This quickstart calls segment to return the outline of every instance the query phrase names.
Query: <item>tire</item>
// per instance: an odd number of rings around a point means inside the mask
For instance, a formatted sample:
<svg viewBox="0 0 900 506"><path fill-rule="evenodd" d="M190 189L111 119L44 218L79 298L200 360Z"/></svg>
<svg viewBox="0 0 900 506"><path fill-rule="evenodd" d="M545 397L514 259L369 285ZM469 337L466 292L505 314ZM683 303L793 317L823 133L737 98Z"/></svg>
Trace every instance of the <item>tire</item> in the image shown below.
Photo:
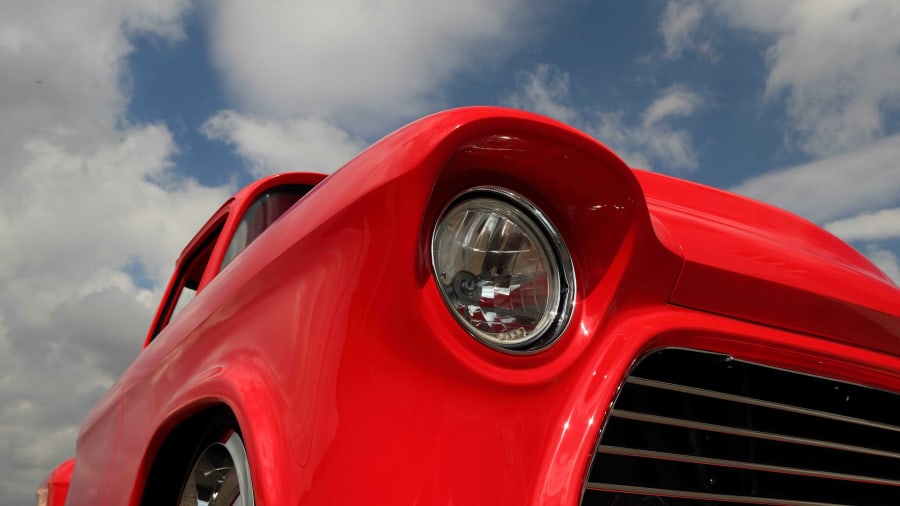
<svg viewBox="0 0 900 506"><path fill-rule="evenodd" d="M255 506L254 496L246 450L240 435L234 427L222 427L212 432L208 438L199 446L201 450L191 466L179 498L178 506L196 506L200 505L217 506Z"/></svg>

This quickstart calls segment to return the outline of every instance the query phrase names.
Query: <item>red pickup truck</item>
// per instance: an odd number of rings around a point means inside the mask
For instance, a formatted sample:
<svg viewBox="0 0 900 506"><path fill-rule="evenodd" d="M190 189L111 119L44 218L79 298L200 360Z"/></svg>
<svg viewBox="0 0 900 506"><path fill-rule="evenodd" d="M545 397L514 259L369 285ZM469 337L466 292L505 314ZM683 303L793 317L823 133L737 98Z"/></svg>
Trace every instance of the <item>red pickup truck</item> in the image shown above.
<svg viewBox="0 0 900 506"><path fill-rule="evenodd" d="M451 504L519 505L898 504L900 496L900 289L858 252L817 226L782 210L722 191L628 167L606 147L566 125L526 112L495 108L466 108L435 114L402 128L374 145L332 175L293 173L267 177L243 189L216 212L183 251L138 357L88 415L80 431L75 458L53 472L38 493L38 504L99 505Z"/></svg>

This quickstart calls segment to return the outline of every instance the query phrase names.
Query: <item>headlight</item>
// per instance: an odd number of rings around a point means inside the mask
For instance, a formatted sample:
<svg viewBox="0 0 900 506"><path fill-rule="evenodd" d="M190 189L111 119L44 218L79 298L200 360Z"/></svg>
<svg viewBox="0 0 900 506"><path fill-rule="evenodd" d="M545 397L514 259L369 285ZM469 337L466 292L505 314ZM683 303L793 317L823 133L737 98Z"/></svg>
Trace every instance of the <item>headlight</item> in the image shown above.
<svg viewBox="0 0 900 506"><path fill-rule="evenodd" d="M49 488L47 484L43 484L37 489L36 494L36 506L48 506L48 498Z"/></svg>
<svg viewBox="0 0 900 506"><path fill-rule="evenodd" d="M463 195L441 217L434 232L432 244L432 261L438 286L448 307L468 332L487 345L506 351L521 352L535 351L545 347L557 339L567 324L572 310L574 277L571 259L559 235L549 221L531 202L512 192L493 188L482 188Z"/></svg>

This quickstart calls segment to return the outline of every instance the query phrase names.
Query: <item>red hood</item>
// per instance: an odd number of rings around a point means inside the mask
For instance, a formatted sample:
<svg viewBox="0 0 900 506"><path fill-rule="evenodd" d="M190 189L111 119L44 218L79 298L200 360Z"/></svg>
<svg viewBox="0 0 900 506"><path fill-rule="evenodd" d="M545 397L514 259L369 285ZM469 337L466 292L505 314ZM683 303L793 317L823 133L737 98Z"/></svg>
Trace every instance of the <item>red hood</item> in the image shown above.
<svg viewBox="0 0 900 506"><path fill-rule="evenodd" d="M678 248L684 257L684 267L670 296L670 303L828 338L890 353L900 356L900 290L864 256L815 224L783 210L723 191L657 174L634 170L645 195L657 235L668 240L669 248Z"/></svg>

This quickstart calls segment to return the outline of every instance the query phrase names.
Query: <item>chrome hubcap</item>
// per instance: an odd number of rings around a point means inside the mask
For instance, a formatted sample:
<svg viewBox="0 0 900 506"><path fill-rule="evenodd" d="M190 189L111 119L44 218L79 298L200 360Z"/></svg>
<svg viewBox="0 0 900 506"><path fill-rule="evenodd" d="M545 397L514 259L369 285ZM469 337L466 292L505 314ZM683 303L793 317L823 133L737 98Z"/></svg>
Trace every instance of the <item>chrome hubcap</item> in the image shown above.
<svg viewBox="0 0 900 506"><path fill-rule="evenodd" d="M239 435L233 431L224 438L224 442L214 442L204 449L191 471L179 501L179 506L255 506L249 470L249 465L244 446Z"/></svg>

